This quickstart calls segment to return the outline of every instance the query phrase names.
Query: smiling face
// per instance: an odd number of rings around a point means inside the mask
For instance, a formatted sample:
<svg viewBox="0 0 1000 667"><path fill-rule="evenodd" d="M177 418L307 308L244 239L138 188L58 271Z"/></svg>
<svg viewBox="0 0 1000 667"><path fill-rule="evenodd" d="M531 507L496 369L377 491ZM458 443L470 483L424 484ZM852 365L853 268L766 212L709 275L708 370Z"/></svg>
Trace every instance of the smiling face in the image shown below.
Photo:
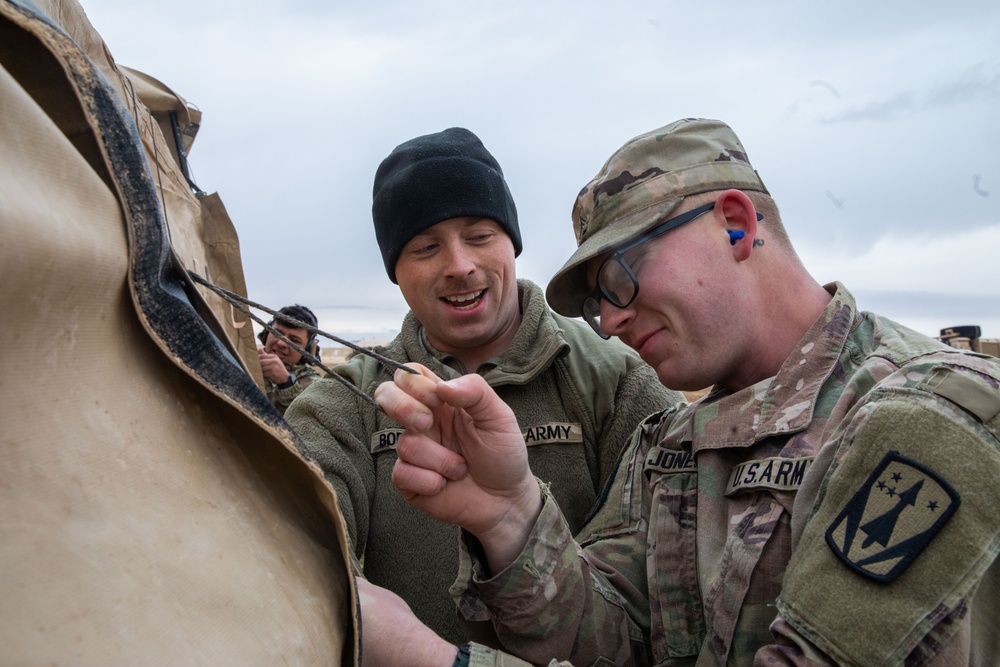
<svg viewBox="0 0 1000 667"><path fill-rule="evenodd" d="M702 221L677 228L626 253L626 260L636 276L640 287L634 300L627 308L618 308L602 299L600 304L601 326L604 332L617 337L634 349L656 371L661 383L672 389L694 391L715 384L736 383L754 326L751 311L740 292L741 278L723 227L707 216ZM587 265L589 285L594 286L597 270L606 254L591 260Z"/></svg>
<svg viewBox="0 0 1000 667"><path fill-rule="evenodd" d="M299 364L302 354L294 350L281 339L269 332L266 339L265 351L277 355L284 364L291 365ZM304 350L310 335L306 329L288 326L276 320L272 327Z"/></svg>
<svg viewBox="0 0 1000 667"><path fill-rule="evenodd" d="M455 355L472 372L483 361L506 350L521 323L515 268L515 253L512 241L496 222L485 218L464 217L445 220L414 236L404 247L395 267L397 281L406 302L424 327L430 342L435 348Z"/></svg>

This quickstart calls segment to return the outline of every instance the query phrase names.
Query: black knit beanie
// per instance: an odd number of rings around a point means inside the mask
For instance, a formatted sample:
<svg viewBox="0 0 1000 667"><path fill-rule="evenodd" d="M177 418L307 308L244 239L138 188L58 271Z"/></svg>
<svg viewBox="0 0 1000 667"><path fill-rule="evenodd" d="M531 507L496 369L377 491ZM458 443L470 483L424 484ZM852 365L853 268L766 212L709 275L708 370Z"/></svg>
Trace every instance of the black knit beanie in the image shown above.
<svg viewBox="0 0 1000 667"><path fill-rule="evenodd" d="M396 284L395 266L405 244L417 234L444 220L465 216L489 218L497 222L512 240L516 256L520 254L522 246L515 205L500 166L475 134L465 128L450 128L438 133L417 137L399 145L380 164L374 179L372 212L376 235L388 276Z"/></svg>

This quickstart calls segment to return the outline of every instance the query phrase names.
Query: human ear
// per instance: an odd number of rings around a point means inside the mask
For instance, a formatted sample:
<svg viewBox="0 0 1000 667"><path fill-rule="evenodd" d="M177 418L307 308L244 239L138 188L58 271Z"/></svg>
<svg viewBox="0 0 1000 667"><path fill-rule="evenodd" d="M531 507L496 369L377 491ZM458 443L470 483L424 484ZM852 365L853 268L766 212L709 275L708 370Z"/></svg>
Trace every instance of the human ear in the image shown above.
<svg viewBox="0 0 1000 667"><path fill-rule="evenodd" d="M738 261L743 261L749 258L754 247L754 242L757 232L757 224L758 220L755 208L749 197L743 191L732 189L722 192L717 199L715 210L724 223L727 235L726 239L731 246L734 258Z"/></svg>

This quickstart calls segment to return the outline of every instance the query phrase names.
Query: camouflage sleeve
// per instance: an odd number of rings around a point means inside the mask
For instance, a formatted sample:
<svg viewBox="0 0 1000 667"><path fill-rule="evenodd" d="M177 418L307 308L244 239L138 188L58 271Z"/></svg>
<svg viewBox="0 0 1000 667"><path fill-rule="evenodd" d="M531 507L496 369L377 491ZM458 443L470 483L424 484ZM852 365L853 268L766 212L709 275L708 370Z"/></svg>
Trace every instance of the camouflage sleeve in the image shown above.
<svg viewBox="0 0 1000 667"><path fill-rule="evenodd" d="M629 487L624 493L613 494L616 503L626 499L627 526L621 530L622 508L618 507L608 515L616 528L599 532L601 536L584 550L573 538L558 507L543 483L544 506L527 544L519 559L504 571L488 579L474 540L464 541L459 581L452 591L462 615L469 620L491 619L504 648L535 664L546 664L553 658L569 660L581 664L649 665L651 661L649 646L649 602L646 594L645 521L639 520L642 500L631 493L637 478L633 456L626 456L613 486Z"/></svg>
<svg viewBox="0 0 1000 667"><path fill-rule="evenodd" d="M320 377L316 369L308 365L303 365L295 369L296 381L290 387L284 388L280 388L270 382L267 383L267 391L268 399L284 414L294 399L298 397L311 383L315 379Z"/></svg>
<svg viewBox="0 0 1000 667"><path fill-rule="evenodd" d="M829 445L835 452L817 505L788 564L778 605L779 617L771 628L779 643L758 650L756 665L874 664L919 664L924 665L997 664L1000 656L994 625L1000 612L1000 567L996 559L1000 544L1000 485L1000 397L997 374L978 373L952 363L928 369L906 368L884 381L857 407Z"/></svg>

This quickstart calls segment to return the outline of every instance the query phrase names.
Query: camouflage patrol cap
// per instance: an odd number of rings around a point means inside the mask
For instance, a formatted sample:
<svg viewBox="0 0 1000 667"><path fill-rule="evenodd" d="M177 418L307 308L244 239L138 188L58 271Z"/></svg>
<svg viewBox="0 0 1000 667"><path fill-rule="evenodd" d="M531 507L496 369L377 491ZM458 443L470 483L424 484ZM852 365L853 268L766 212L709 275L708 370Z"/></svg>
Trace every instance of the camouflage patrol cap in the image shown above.
<svg viewBox="0 0 1000 667"><path fill-rule="evenodd" d="M550 281L546 291L547 301L555 311L566 316L574 317L582 315L582 303L591 292L587 285L585 264L591 259L622 245L668 218L686 196L709 191L728 189L768 192L749 160L739 139L727 125L717 120L683 119L634 138L612 155L595 178L583 188L576 200L572 214L578 249Z"/></svg>

